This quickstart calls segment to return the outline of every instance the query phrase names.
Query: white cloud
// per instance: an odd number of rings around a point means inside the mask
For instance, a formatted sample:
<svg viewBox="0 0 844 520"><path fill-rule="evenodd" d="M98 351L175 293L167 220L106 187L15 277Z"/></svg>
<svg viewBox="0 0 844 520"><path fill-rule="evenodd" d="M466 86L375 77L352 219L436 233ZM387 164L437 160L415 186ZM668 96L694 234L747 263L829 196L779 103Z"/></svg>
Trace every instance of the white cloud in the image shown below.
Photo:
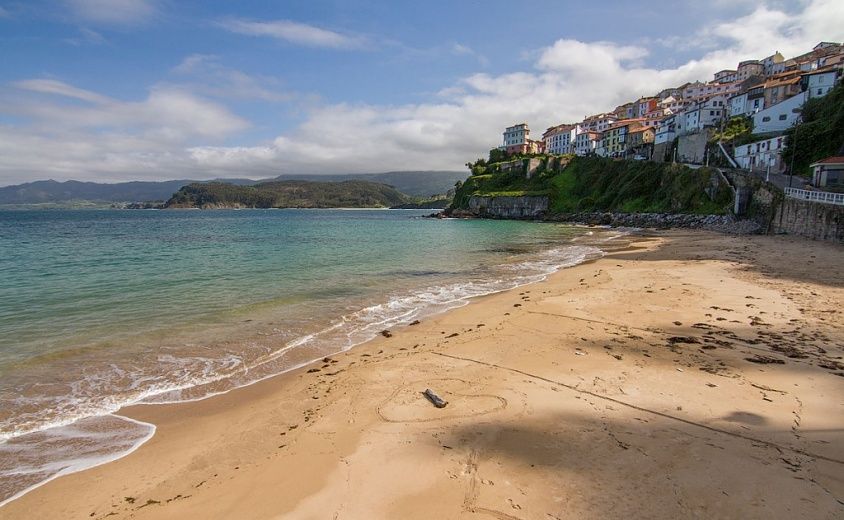
<svg viewBox="0 0 844 520"><path fill-rule="evenodd" d="M79 36L72 38L65 39L65 42L75 46L88 45L99 45L107 43L107 41L104 36L97 32L88 28L83 27L79 29Z"/></svg>
<svg viewBox="0 0 844 520"><path fill-rule="evenodd" d="M20 89L36 92L44 94L49 94L72 98L93 103L101 104L109 102L109 98L93 92L75 87L61 81L49 79L32 79L15 82L13 85Z"/></svg>
<svg viewBox="0 0 844 520"><path fill-rule="evenodd" d="M715 25L689 37L710 39L714 50L702 50L697 58L673 67L647 66L647 48L613 43L561 40L534 52L531 69L504 74L473 74L443 88L433 102L399 105L359 104L321 104L307 110L305 121L290 132L253 145L226 146L225 138L236 135L248 124L221 105L200 97L196 80L179 86L157 85L144 101L119 101L53 80L30 80L16 84L36 99L4 98L0 88L0 111L29 122L25 125L0 127L0 184L45 177L47 171L66 178L211 178L221 176L261 177L283 173L319 173L430 169L456 169L500 143L503 126L527 120L537 135L552 124L577 121L591 113L610 110L618 104L696 79L704 80L720 69L735 67L739 60L764 57L778 49L787 57L807 51L820 40L844 41L844 3L819 0L806 4L801 12L787 13L764 5L738 19ZM212 56L195 55L187 58L173 73L191 78L232 74ZM259 81L258 86L269 92L274 87Z"/></svg>
<svg viewBox="0 0 844 520"><path fill-rule="evenodd" d="M216 55L194 54L186 57L180 64L173 68L173 72L179 80L182 87L207 96L225 99L234 99L257 100L271 102L284 102L293 100L297 95L286 90L281 80L271 77L250 75L236 69L224 66Z"/></svg>
<svg viewBox="0 0 844 520"><path fill-rule="evenodd" d="M454 43L451 48L452 54L459 56L469 56L475 58L479 64L485 67L489 64L489 60L483 54L479 53L470 47L459 43Z"/></svg>
<svg viewBox="0 0 844 520"><path fill-rule="evenodd" d="M94 23L124 25L130 25L145 22L157 13L157 0L65 0L77 18Z"/></svg>
<svg viewBox="0 0 844 520"><path fill-rule="evenodd" d="M48 95L34 100L21 99L16 103L0 103L3 112L25 117L33 121L36 127L49 132L64 130L93 130L101 132L107 130L122 133L127 131L150 138L161 138L169 142L184 143L196 138L217 139L248 128L248 122L233 114L221 105L198 97L192 93L173 87L154 87L144 101L123 101L114 99L55 80L43 79L18 81L13 85L21 90ZM65 102L66 98L86 102L82 104Z"/></svg>
<svg viewBox="0 0 844 520"><path fill-rule="evenodd" d="M357 49L365 46L366 40L359 36L352 36L306 24L287 20L255 21L236 19L221 21L220 26L231 32L253 36L262 36L275 38L299 45L314 47L341 49Z"/></svg>

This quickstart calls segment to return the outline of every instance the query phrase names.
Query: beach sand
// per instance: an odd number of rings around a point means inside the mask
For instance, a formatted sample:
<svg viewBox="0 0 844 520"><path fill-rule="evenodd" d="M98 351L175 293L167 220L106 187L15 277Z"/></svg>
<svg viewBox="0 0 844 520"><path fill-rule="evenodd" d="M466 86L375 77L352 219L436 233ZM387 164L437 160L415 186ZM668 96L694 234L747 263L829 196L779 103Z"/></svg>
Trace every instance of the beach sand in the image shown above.
<svg viewBox="0 0 844 520"><path fill-rule="evenodd" d="M120 413L158 426L155 436L134 453L115 462L56 479L0 509L0 518L321 519L808 518L844 518L844 270L844 246L785 237L732 237L699 232L666 232L634 239L632 246L596 261L560 271L545 281L488 297L296 371L204 401L174 405L130 407ZM420 394L428 387L450 403L437 409Z"/></svg>

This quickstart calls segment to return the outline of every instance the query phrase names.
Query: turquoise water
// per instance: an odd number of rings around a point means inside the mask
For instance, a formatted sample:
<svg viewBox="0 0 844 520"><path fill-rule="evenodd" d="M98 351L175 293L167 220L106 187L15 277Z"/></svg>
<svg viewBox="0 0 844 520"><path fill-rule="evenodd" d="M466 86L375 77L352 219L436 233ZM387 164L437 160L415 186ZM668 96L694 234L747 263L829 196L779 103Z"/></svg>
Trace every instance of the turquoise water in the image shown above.
<svg viewBox="0 0 844 520"><path fill-rule="evenodd" d="M151 436L152 426L128 422L112 414L125 404L167 402L202 398L267 377L365 341L381 331L465 303L468 298L534 281L564 265L572 265L600 254L583 229L559 225L501 221L423 219L425 211L341 210L139 211L104 210L0 211L0 502L48 478L124 454Z"/></svg>

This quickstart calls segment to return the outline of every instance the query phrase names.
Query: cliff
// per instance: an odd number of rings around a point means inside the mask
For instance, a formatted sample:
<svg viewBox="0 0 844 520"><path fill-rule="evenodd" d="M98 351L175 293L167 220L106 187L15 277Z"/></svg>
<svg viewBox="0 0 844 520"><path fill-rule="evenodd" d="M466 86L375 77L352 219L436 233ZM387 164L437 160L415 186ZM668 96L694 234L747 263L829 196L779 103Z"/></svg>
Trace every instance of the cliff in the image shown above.
<svg viewBox="0 0 844 520"><path fill-rule="evenodd" d="M727 213L732 202L732 195L727 184L720 181L717 170L707 168L691 169L685 166L641 161L614 160L595 157L582 158L576 157L540 156L488 164L480 161L472 166L472 175L458 187L451 208L452 212L507 218L533 218L575 213L596 212L690 214L706 215Z"/></svg>

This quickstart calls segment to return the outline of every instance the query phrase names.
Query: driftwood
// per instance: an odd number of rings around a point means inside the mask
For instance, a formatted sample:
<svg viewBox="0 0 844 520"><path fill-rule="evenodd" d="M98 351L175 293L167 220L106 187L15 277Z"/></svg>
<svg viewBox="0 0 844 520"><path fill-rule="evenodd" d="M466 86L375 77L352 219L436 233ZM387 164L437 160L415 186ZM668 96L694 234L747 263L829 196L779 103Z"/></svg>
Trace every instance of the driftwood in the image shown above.
<svg viewBox="0 0 844 520"><path fill-rule="evenodd" d="M429 400L438 408L443 408L449 403L441 398L430 389L426 389L423 393L428 400Z"/></svg>

